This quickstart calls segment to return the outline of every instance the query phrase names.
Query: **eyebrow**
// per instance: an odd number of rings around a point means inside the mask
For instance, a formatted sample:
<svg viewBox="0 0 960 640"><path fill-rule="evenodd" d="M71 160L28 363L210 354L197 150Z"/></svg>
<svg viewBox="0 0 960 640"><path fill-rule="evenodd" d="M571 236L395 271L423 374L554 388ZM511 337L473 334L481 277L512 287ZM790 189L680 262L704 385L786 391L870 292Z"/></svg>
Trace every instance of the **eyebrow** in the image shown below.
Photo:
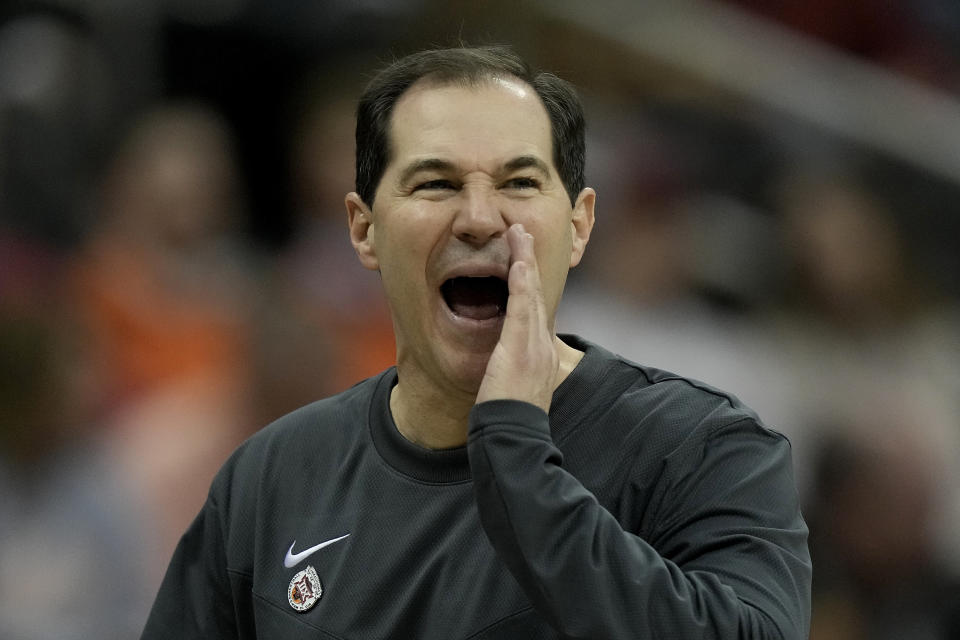
<svg viewBox="0 0 960 640"><path fill-rule="evenodd" d="M408 182L413 176L422 171L450 171L456 168L452 162L437 158L426 158L412 162L401 172L400 179L401 184ZM538 157L529 155L524 155L509 160L502 166L502 170L507 173L528 168L534 169L547 177L551 176L548 165Z"/></svg>
<svg viewBox="0 0 960 640"><path fill-rule="evenodd" d="M549 168L545 162L536 156L528 156L520 156L513 159L504 164L503 167L507 172L515 171L520 169L531 168L535 169L545 176L550 177L550 172Z"/></svg>
<svg viewBox="0 0 960 640"><path fill-rule="evenodd" d="M402 172L400 178L400 183L403 184L409 181L413 176L422 171L450 171L455 167L451 162L437 158L427 158L411 162Z"/></svg>

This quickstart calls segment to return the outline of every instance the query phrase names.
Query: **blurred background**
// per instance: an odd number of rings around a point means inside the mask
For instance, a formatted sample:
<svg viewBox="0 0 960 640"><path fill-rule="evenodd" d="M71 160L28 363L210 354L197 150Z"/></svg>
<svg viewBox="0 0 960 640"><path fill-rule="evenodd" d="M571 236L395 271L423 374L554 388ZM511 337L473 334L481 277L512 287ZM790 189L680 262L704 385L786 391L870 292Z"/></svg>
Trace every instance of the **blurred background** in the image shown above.
<svg viewBox="0 0 960 640"><path fill-rule="evenodd" d="M8 0L0 5L0 639L137 638L175 543L200 507L214 472L240 441L282 414L393 364L393 339L376 276L361 269L348 242L343 198L353 185L353 107L362 87L379 65L424 46L508 43L537 66L562 75L580 87L588 115L588 182L599 191L596 229L584 263L572 273L557 325L638 361L732 390L791 440L815 563L813 639L960 639L960 81L960 5L953 0L504 1L420 0Z"/></svg>

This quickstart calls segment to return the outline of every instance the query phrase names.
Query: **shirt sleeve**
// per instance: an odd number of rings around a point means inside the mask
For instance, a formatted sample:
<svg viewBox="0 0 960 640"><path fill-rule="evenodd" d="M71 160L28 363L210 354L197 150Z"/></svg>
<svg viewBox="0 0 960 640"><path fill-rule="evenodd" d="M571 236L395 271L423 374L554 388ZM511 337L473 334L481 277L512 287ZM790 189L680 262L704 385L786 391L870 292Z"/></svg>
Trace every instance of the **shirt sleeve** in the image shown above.
<svg viewBox="0 0 960 640"><path fill-rule="evenodd" d="M801 517L791 467L789 442L749 419L719 428L684 445L665 460L651 460L664 467L647 508L655 512L644 517L653 524L644 535L626 530L562 464L563 456L551 439L547 414L533 405L508 399L477 404L471 412L468 448L480 520L493 546L539 612L565 638L767 639L796 640L808 638L811 566L807 549L807 529Z"/></svg>
<svg viewBox="0 0 960 640"><path fill-rule="evenodd" d="M211 495L197 517L180 540L166 573L140 640L167 640L174 638L185 640L216 638L238 638L231 591L227 573L220 516L215 499Z"/></svg>

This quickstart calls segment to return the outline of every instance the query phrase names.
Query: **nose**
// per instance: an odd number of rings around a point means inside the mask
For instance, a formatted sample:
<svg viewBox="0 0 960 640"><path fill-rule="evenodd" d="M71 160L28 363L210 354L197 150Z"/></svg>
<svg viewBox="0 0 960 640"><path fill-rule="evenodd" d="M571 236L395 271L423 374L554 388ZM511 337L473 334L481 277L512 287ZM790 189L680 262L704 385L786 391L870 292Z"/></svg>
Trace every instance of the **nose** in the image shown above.
<svg viewBox="0 0 960 640"><path fill-rule="evenodd" d="M452 231L457 238L465 242L476 245L482 245L504 233L509 226L504 218L503 214L499 207L494 194L485 189L467 187L462 191L459 208L454 219Z"/></svg>

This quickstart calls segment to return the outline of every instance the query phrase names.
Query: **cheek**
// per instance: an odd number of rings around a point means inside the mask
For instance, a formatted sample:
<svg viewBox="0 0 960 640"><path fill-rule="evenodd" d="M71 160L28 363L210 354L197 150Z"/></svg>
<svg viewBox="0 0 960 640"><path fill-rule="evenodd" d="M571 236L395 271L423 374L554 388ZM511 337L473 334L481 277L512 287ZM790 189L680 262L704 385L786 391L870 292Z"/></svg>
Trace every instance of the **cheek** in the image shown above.
<svg viewBox="0 0 960 640"><path fill-rule="evenodd" d="M546 300L552 304L556 303L562 291L570 266L572 244L570 234L554 230L552 235L535 235L536 251L542 286Z"/></svg>
<svg viewBox="0 0 960 640"><path fill-rule="evenodd" d="M569 265L572 247L572 232L569 224L562 227L556 225L537 226L530 230L535 239L535 251L537 255L539 264L544 268L549 268L553 270L560 268L567 269Z"/></svg>
<svg viewBox="0 0 960 640"><path fill-rule="evenodd" d="M426 277L428 264L440 243L440 237L435 224L425 224L422 219L406 217L391 219L391 224L381 226L377 238L381 272L385 285L389 284L392 291L414 292Z"/></svg>

